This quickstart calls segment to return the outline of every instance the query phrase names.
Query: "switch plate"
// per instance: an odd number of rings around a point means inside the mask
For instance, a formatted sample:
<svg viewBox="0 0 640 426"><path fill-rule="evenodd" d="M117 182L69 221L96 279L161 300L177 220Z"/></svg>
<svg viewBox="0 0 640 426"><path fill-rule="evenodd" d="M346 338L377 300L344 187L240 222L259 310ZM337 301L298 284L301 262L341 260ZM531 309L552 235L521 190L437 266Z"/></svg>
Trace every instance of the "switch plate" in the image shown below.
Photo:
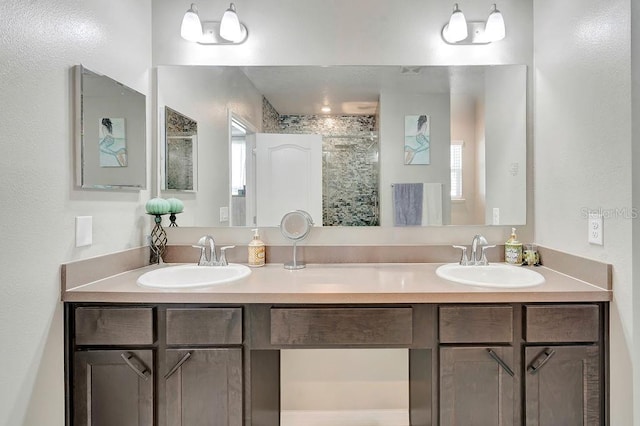
<svg viewBox="0 0 640 426"><path fill-rule="evenodd" d="M225 222L229 221L229 208L225 206L220 208L220 222Z"/></svg>
<svg viewBox="0 0 640 426"><path fill-rule="evenodd" d="M595 213L590 213L588 220L588 243L598 245L603 245L603 218L601 214Z"/></svg>
<svg viewBox="0 0 640 426"><path fill-rule="evenodd" d="M90 246L92 243L92 216L76 216L76 247Z"/></svg>
<svg viewBox="0 0 640 426"><path fill-rule="evenodd" d="M493 208L493 213L492 224L495 225L499 225L500 223L500 209L498 208Z"/></svg>

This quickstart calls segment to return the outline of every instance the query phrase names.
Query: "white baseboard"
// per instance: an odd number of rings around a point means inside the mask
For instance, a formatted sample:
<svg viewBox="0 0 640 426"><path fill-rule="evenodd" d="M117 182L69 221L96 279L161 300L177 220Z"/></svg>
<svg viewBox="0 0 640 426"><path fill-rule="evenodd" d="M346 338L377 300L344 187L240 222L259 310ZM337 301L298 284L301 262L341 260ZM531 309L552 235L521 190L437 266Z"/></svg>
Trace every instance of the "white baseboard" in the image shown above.
<svg viewBox="0 0 640 426"><path fill-rule="evenodd" d="M333 411L299 410L283 410L281 413L281 426L409 426L409 416L407 410L399 409L387 409L385 410L339 410Z"/></svg>

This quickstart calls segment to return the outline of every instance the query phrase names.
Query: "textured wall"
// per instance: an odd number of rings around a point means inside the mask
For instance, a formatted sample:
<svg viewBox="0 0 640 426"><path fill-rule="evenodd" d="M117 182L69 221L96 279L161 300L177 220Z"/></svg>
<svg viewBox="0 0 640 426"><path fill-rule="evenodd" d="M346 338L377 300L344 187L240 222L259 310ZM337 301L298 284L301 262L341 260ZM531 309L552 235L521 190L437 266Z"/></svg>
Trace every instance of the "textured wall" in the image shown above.
<svg viewBox="0 0 640 426"><path fill-rule="evenodd" d="M633 305L632 245L632 213L631 112L630 77L629 0L619 0L604 2L593 0L575 0L569 1L535 0L535 142L534 146L535 222L536 241L540 244L613 264L614 301L611 312L611 425L631 425L633 415L631 370L640 369L640 342L633 342L633 311L640 308ZM585 212L590 209L604 211L604 246L589 245L587 241L587 218ZM640 421L640 413L636 413L636 422Z"/></svg>
<svg viewBox="0 0 640 426"><path fill-rule="evenodd" d="M296 134L323 134L322 182L323 186L323 226L379 226L378 163L378 138L360 136L376 134L376 116L329 116L307 115L278 115L275 133ZM274 110L267 101L267 107L264 111L263 123L269 123L272 119Z"/></svg>
<svg viewBox="0 0 640 426"><path fill-rule="evenodd" d="M0 223L2 278L0 289L0 358L4 367L0 370L0 425L59 426L64 424L62 305L60 301L60 263L142 245L150 226L143 209L150 191L134 192L83 191L74 189L71 66L81 63L90 69L104 74L150 96L151 32L151 0L129 1L69 0L29 1L3 0L0 16L0 91L2 98L0 176L3 219ZM76 215L93 215L93 246L75 249L74 219ZM151 99L147 97L147 123L150 123ZM147 126L147 144L152 139ZM152 157L147 149L147 162Z"/></svg>

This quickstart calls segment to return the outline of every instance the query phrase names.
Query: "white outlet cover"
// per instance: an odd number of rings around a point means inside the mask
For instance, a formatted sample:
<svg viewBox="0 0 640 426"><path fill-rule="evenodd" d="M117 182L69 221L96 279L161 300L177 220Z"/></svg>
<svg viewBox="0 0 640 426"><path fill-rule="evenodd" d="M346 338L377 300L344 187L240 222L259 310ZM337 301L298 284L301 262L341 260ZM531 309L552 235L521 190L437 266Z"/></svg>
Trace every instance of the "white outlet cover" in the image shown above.
<svg viewBox="0 0 640 426"><path fill-rule="evenodd" d="M88 246L92 244L92 216L77 216L76 219L76 247Z"/></svg>
<svg viewBox="0 0 640 426"><path fill-rule="evenodd" d="M588 243L596 245L603 245L603 215L596 213L590 213L588 220Z"/></svg>

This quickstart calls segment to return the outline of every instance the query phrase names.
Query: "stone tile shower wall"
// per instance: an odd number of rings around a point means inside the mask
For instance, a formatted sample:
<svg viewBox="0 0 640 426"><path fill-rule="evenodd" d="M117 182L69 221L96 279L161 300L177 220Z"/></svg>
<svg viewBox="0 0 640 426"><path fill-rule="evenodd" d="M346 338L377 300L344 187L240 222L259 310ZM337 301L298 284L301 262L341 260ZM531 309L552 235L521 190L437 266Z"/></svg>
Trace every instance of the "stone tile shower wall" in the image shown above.
<svg viewBox="0 0 640 426"><path fill-rule="evenodd" d="M306 134L319 134L323 136L323 162L322 166L323 178L323 226L379 226L379 195L378 191L379 173L378 158L379 146L377 136L376 118L374 115L360 116L290 115L279 114L265 97L263 100L263 131L267 133Z"/></svg>

